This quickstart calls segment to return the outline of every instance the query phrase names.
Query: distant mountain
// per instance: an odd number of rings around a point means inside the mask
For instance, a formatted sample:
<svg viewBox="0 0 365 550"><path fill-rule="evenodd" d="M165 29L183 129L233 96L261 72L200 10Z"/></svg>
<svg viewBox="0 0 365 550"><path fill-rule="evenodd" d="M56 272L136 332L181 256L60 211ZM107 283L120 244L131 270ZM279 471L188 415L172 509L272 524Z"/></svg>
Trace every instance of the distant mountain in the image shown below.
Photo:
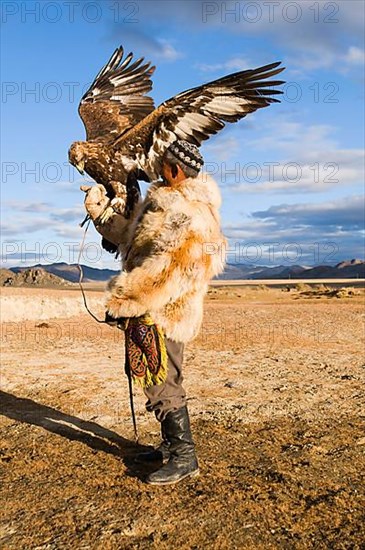
<svg viewBox="0 0 365 550"><path fill-rule="evenodd" d="M323 265L317 266L313 268L307 270L300 275L300 278L320 278L365 278L365 262L361 260L353 259L355 260L341 262L334 266Z"/></svg>
<svg viewBox="0 0 365 550"><path fill-rule="evenodd" d="M289 267L287 266L279 266L271 268L264 268L260 273L255 274L253 278L262 279L273 279L278 278L282 279L291 278L300 278L304 272L305 273L308 268L303 266L298 265L294 265Z"/></svg>
<svg viewBox="0 0 365 550"><path fill-rule="evenodd" d="M256 279L312 279L335 278L365 278L365 261L354 259L349 261L344 261L334 266L324 265L320 265L312 267L298 265L269 267L265 266L249 266L241 264L228 264L223 274L217 278L221 280Z"/></svg>
<svg viewBox="0 0 365 550"><path fill-rule="evenodd" d="M225 280L231 280L252 278L257 273L261 272L265 268L261 266L249 266L241 264L227 264L225 269L223 273L217 278Z"/></svg>
<svg viewBox="0 0 365 550"><path fill-rule="evenodd" d="M351 278L354 277L365 278L365 262L361 260L355 259L350 260L352 261L345 261L337 264L335 267L342 274L341 276L347 277Z"/></svg>
<svg viewBox="0 0 365 550"><path fill-rule="evenodd" d="M57 263L46 265L36 264L33 268L41 268L48 272L71 282L78 282L80 277L80 272L77 264ZM107 281L113 276L117 275L119 271L116 271L108 269L100 269L82 265L83 275L83 282ZM29 268L15 267L10 269L16 273Z"/></svg>
<svg viewBox="0 0 365 550"><path fill-rule="evenodd" d="M339 263L335 266L336 268L340 269L351 266L356 266L364 264L365 263L361 260L357 259L353 259L349 261L344 261Z"/></svg>
<svg viewBox="0 0 365 550"><path fill-rule="evenodd" d="M40 267L33 267L31 268L25 268L18 271L4 269L0 269L0 286L12 286L16 287L25 286L36 286L43 287L66 286L70 285L70 282Z"/></svg>
<svg viewBox="0 0 365 550"><path fill-rule="evenodd" d="M320 265L312 267L298 265L288 266L276 266L272 267L264 266L250 266L243 264L227 264L225 271L218 279L220 280L257 279L313 279L336 278L365 278L365 261L356 259L347 261L343 261L334 266L326 265ZM44 265L38 264L27 268L19 267L10 268L10 270L1 270L7 272L6 276L9 277L9 272L18 273L33 269L41 269L47 272L70 282L78 282L80 274L77 264L55 263L56 264ZM120 272L118 270L102 269L82 265L84 277L83 282L106 281ZM0 280L0 285L4 284Z"/></svg>

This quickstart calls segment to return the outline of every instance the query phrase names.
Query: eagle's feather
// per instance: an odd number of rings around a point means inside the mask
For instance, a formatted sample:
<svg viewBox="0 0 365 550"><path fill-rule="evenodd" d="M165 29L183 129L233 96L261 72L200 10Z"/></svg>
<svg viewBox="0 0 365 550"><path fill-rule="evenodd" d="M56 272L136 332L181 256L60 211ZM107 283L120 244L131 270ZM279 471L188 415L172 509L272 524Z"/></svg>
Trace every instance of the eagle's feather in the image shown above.
<svg viewBox="0 0 365 550"><path fill-rule="evenodd" d="M88 90L82 98L79 107L79 113L84 123L88 140L96 140L106 143L111 143L119 136L132 127L155 109L153 99L145 94L152 89L151 76L155 69L150 63L142 64L143 58L139 59L130 65L133 58L133 53L128 54L122 63L123 53L123 47L116 49L109 61L100 71Z"/></svg>
<svg viewBox="0 0 365 550"><path fill-rule="evenodd" d="M186 91L179 94L166 101L138 124L118 139L115 143L115 150L123 149L126 144L138 143L142 145L144 154L140 155L139 161L144 171L154 180L161 171L161 159L166 149L177 139L182 139L193 143L198 146L205 140L223 128L226 122L235 122L251 113L272 103L280 101L273 96L283 94L281 90L271 89L284 83L280 80L265 80L271 77L275 76L284 70L278 62L252 70L238 72Z"/></svg>

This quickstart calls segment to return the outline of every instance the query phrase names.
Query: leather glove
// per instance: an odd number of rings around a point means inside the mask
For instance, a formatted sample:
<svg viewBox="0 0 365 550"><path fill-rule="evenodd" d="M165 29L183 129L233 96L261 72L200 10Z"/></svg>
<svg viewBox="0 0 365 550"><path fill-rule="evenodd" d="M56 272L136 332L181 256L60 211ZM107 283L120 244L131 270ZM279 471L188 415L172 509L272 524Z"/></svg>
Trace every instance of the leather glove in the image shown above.
<svg viewBox="0 0 365 550"><path fill-rule="evenodd" d="M93 221L97 220L103 213L110 204L110 199L106 195L106 190L104 186L100 184L94 185L96 186L81 185L79 189L86 193L84 201L84 204L87 212Z"/></svg>
<svg viewBox="0 0 365 550"><path fill-rule="evenodd" d="M122 197L111 200L106 196L106 189L102 184L97 184L93 186L85 185L81 185L80 189L86 193L84 203L86 210L93 222L97 231L108 241L117 247L125 241L127 235L126 230L128 225L128 221L116 208L113 204L114 201L118 207L124 209L125 204Z"/></svg>
<svg viewBox="0 0 365 550"><path fill-rule="evenodd" d="M128 318L123 317L119 318L118 319L111 316L108 311L105 314L105 321L109 326L116 327L122 330L125 330L127 326Z"/></svg>

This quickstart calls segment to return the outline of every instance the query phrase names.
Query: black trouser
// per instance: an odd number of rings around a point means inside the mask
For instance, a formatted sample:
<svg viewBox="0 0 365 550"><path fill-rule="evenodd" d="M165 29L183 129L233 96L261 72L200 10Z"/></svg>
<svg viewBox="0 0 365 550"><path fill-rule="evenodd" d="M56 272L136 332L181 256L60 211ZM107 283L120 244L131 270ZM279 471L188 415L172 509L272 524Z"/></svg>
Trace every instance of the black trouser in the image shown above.
<svg viewBox="0 0 365 550"><path fill-rule="evenodd" d="M168 358L168 366L167 379L163 384L155 385L145 389L144 392L148 400L146 404L146 410L155 412L158 421L162 422L170 411L177 410L186 405L186 393L182 386L183 378L182 371L184 344L176 342L165 337L165 341Z"/></svg>

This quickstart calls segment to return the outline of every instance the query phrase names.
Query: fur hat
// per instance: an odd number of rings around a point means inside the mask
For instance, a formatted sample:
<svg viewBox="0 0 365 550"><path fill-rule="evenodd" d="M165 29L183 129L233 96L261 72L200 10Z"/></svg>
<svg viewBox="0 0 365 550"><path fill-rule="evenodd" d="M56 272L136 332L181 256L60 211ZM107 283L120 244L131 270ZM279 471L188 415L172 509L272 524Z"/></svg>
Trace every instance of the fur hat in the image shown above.
<svg viewBox="0 0 365 550"><path fill-rule="evenodd" d="M184 140L175 140L166 151L173 157L181 164L197 172L199 172L204 163L203 157L200 153L198 148L194 145Z"/></svg>

